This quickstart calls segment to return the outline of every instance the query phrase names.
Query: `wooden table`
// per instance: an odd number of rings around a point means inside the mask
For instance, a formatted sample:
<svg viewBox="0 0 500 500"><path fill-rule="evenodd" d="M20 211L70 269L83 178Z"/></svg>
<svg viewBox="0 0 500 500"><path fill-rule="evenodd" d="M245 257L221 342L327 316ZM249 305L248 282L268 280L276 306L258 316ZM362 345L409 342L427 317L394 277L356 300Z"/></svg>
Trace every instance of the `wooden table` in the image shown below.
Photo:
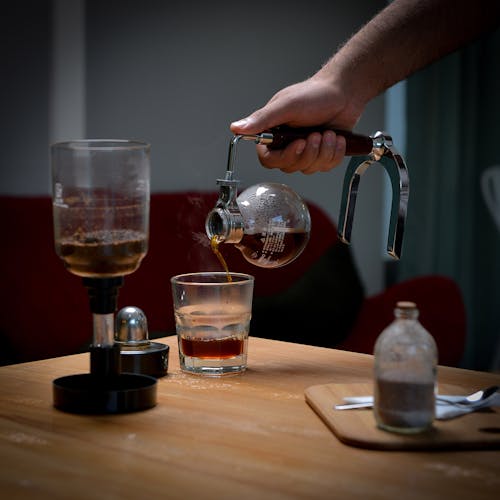
<svg viewBox="0 0 500 500"><path fill-rule="evenodd" d="M307 499L349 498L462 499L496 499L500 488L500 451L412 452L366 450L342 444L304 401L304 389L315 384L365 382L371 380L372 356L251 337L249 345L249 368L245 375L219 379L201 378L179 372L176 337L160 339L171 346L169 376L159 380L157 407L141 413L110 416L82 416L63 413L52 408L52 379L61 376L88 371L88 355L79 355L9 366L0 368L0 498L103 499L199 498L236 499L300 498ZM500 375L440 367L439 378L441 382L474 388L500 382Z"/></svg>

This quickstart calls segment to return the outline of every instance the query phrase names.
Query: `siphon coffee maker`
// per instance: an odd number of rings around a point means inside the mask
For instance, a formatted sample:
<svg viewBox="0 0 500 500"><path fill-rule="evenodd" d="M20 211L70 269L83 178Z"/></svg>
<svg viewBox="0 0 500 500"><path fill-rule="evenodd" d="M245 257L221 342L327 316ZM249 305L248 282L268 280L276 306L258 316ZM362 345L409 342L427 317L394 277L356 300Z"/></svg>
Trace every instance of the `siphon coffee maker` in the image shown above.
<svg viewBox="0 0 500 500"><path fill-rule="evenodd" d="M156 405L156 379L147 375L121 372L120 348L114 339L114 317L119 289L124 283L124 277L137 269L147 252L149 227L150 173L149 144L137 141L121 140L80 140L53 144L51 148L53 203L53 218L56 254L62 259L67 270L82 278L82 285L87 288L93 320L93 338L90 350L90 373L72 375L59 378L53 381L54 406L61 410L76 413L117 413L143 410ZM68 335L72 327L68 324Z"/></svg>
<svg viewBox="0 0 500 500"><path fill-rule="evenodd" d="M241 140L267 145L271 149L279 149L300 138L306 139L311 132L327 130L315 128L293 128L282 126L257 134L232 136L230 143L225 178L216 180L220 190L215 207L207 216L205 225L207 236L213 241L235 244L249 262L262 267L276 267L287 264L299 256L307 244L310 228L309 214L304 203L289 187L272 183L264 183L253 186L238 196L239 181L235 179L234 170L236 147ZM352 156L345 173L339 216L339 238L345 243L350 243L354 213L360 179L364 172L374 163L380 163L388 173L392 189L392 201L387 246L387 253L397 260L401 256L409 193L409 176L405 161L393 145L391 136L379 131L372 136L366 136L347 131L333 130L346 139L346 156ZM247 257L253 254L259 256L269 237L278 241L278 250L267 259ZM280 226L286 226L288 232L305 235L296 246L285 245ZM247 234L258 234L260 243L256 250L244 240ZM288 257L280 259L281 254Z"/></svg>

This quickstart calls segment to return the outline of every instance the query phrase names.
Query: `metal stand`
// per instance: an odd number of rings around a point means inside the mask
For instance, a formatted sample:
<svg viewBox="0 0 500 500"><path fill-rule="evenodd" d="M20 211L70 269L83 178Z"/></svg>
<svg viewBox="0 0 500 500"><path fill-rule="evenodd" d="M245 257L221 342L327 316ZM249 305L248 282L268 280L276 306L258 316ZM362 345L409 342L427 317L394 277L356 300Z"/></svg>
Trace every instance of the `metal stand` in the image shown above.
<svg viewBox="0 0 500 500"><path fill-rule="evenodd" d="M156 405L157 399L157 383L156 378L141 374L121 373L121 364L120 347L114 343L113 321L109 321L113 316L117 303L118 288L123 285L123 277L117 278L84 278L83 282L89 291L91 309L94 316L94 335L93 344L90 349L90 373L73 375L62 377L53 381L53 403L55 408L71 413L88 414L128 413L148 409Z"/></svg>

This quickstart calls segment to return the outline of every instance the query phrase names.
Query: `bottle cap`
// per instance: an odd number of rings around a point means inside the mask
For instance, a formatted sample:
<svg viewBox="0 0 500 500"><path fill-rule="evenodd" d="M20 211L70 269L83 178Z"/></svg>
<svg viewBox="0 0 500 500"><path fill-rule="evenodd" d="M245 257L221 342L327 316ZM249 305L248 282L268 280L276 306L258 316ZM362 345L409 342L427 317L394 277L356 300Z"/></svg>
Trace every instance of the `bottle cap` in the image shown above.
<svg viewBox="0 0 500 500"><path fill-rule="evenodd" d="M407 301L398 301L396 305L397 308L401 309L405 309L407 310L412 309L416 309L417 306L415 302Z"/></svg>

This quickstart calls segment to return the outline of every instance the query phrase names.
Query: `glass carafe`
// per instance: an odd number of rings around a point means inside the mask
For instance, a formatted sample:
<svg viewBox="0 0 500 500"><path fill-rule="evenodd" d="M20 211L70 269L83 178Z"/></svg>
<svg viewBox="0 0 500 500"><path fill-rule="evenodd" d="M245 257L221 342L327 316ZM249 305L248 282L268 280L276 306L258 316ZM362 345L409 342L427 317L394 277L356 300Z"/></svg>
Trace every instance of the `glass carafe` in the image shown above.
<svg viewBox="0 0 500 500"><path fill-rule="evenodd" d="M309 211L304 201L289 187L283 184L275 183L260 183L247 188L236 198L237 210L233 211L223 206L217 207L209 213L206 223L206 231L209 238L216 238L218 243L232 243L240 250L244 258L249 262L257 266L267 268L281 267L293 261L302 253L308 242L311 228L311 221Z"/></svg>

